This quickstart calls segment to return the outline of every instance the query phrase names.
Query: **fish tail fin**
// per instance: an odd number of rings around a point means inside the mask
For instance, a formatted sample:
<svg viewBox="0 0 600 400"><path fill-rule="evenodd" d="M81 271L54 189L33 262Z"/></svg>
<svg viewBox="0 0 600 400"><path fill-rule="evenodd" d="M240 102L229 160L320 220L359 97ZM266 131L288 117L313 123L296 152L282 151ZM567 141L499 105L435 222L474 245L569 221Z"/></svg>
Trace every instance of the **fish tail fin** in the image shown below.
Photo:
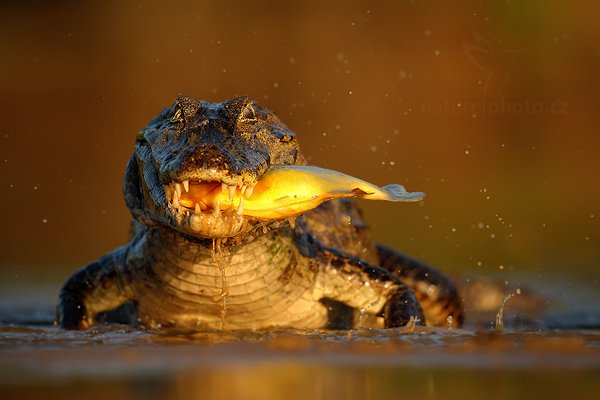
<svg viewBox="0 0 600 400"><path fill-rule="evenodd" d="M391 184L381 187L382 190L385 194L385 200L391 201L395 201L414 202L423 200L426 194L422 192L408 192L402 185L396 184Z"/></svg>

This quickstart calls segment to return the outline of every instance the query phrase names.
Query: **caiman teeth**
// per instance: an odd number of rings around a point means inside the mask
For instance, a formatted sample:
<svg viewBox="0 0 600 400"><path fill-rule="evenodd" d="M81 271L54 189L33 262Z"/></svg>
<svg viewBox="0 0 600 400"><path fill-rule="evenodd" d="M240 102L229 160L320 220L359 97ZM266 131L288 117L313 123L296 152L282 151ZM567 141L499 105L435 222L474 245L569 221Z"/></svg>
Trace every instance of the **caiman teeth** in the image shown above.
<svg viewBox="0 0 600 400"><path fill-rule="evenodd" d="M252 195L254 189L254 185L249 185L251 186L248 186L243 194L246 198L250 198Z"/></svg>
<svg viewBox="0 0 600 400"><path fill-rule="evenodd" d="M186 179L179 181L171 181L163 186L168 207L181 217L193 218L204 213L211 215L216 218L222 216L224 211L230 210L239 217L243 217L247 202L253 194L256 184L242 184L238 186L234 184L230 184L222 182L200 181Z"/></svg>
<svg viewBox="0 0 600 400"><path fill-rule="evenodd" d="M176 190L173 194L173 198L172 203L174 208L178 209L180 208L179 199L179 195L177 191Z"/></svg>
<svg viewBox="0 0 600 400"><path fill-rule="evenodd" d="M171 189L169 185L163 185L164 193L165 191L165 196L166 200L170 202L172 197L172 193Z"/></svg>
<svg viewBox="0 0 600 400"><path fill-rule="evenodd" d="M213 211L212 215L215 217L220 213L220 201L221 200L217 199Z"/></svg>
<svg viewBox="0 0 600 400"><path fill-rule="evenodd" d="M248 198L252 193L254 185L247 185L245 184L238 186L220 182L220 192L218 182L205 182L186 179L179 182L173 181L163 185L166 200L169 207L175 210L176 214L192 218L205 212L210 214L214 217L219 217L224 210L231 209L239 216L243 216L244 206L244 197ZM219 191L219 196L215 191Z"/></svg>
<svg viewBox="0 0 600 400"><path fill-rule="evenodd" d="M243 213L244 207L244 197L242 196L241 195L239 205L237 210L237 214L240 215L244 214Z"/></svg>

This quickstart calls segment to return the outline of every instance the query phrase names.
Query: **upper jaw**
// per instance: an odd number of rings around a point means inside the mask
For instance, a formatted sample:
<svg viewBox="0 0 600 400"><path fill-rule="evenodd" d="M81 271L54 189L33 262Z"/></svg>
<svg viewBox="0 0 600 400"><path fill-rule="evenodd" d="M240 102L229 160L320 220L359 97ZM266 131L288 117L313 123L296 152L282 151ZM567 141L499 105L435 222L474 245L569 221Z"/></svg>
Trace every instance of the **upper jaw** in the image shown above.
<svg viewBox="0 0 600 400"><path fill-rule="evenodd" d="M256 184L259 178L269 167L269 157L263 149L252 149L248 151L237 150L240 146L234 145L232 149L225 149L213 144L200 143L195 145L191 145L172 154L156 151L154 161L155 166L159 172L162 184L168 184L172 181L181 183L185 181L212 182L220 182L230 185L238 186Z"/></svg>
<svg viewBox="0 0 600 400"><path fill-rule="evenodd" d="M214 182L223 183L227 185L240 186L246 185L247 186L256 184L258 180L258 177L263 171L252 172L248 171L244 171L237 174L232 174L228 169L206 168L197 168L193 169L186 169L178 171L169 171L160 179L163 184L169 185L172 183L178 183L184 185L186 181L187 183L198 182Z"/></svg>

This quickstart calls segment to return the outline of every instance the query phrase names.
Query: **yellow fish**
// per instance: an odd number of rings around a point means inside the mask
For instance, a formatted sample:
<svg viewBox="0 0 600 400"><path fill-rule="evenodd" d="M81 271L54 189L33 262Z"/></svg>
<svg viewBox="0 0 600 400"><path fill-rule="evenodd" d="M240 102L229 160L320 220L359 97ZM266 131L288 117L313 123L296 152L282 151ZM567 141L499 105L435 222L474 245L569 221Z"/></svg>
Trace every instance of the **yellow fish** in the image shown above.
<svg viewBox="0 0 600 400"><path fill-rule="evenodd" d="M408 192L402 185L392 184L381 187L340 172L313 166L283 165L269 168L254 186L230 191L226 186L215 183L200 183L190 182L189 190L181 195L180 203L189 208L194 208L194 204L198 203L202 211L216 210L237 209L238 213L260 219L281 219L293 217L315 208L325 201L341 198L357 198L398 202L414 202L422 200L426 194L419 192Z"/></svg>

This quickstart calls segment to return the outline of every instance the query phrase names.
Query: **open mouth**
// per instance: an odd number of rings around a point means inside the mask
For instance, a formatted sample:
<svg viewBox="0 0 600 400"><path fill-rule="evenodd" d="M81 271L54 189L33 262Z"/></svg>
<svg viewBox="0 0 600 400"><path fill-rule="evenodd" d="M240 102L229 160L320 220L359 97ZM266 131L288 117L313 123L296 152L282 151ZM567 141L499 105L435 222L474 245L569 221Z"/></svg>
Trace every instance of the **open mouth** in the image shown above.
<svg viewBox="0 0 600 400"><path fill-rule="evenodd" d="M212 215L216 218L226 211L230 216L232 211L241 216L248 216L265 220L289 218L315 208L325 201L338 198L361 198L371 200L380 200L396 202L412 202L422 200L425 193L417 192L407 192L403 186L394 184L381 187L339 172L312 166L284 165L276 165L270 167L260 178L256 184L239 186L216 182L208 182L184 180L180 182L171 182L163 186L169 207L184 215Z"/></svg>
<svg viewBox="0 0 600 400"><path fill-rule="evenodd" d="M254 189L254 185L246 186L229 185L219 182L205 182L184 180L181 182L172 181L168 184L163 185L168 205L179 213L187 215L193 214L198 215L202 213L209 213L216 217L223 211L228 210L233 210L239 215L244 215L244 199L248 199L252 196Z"/></svg>

